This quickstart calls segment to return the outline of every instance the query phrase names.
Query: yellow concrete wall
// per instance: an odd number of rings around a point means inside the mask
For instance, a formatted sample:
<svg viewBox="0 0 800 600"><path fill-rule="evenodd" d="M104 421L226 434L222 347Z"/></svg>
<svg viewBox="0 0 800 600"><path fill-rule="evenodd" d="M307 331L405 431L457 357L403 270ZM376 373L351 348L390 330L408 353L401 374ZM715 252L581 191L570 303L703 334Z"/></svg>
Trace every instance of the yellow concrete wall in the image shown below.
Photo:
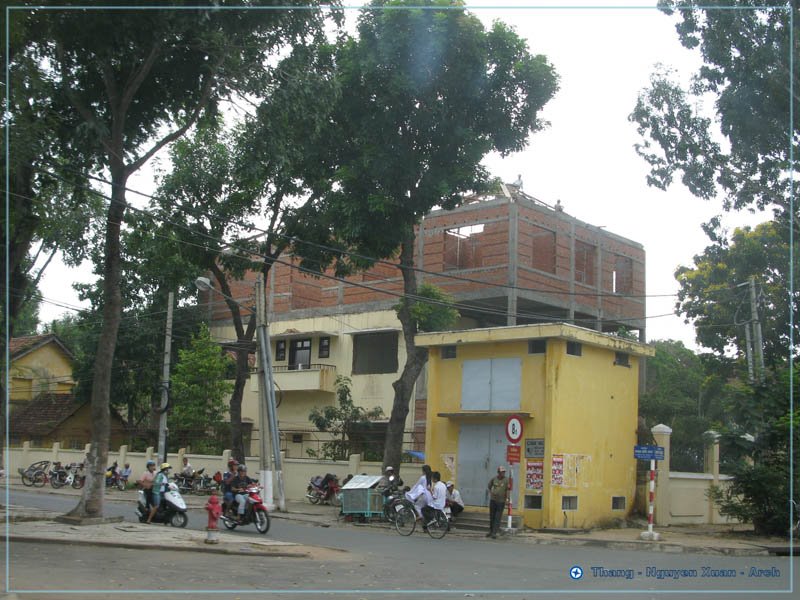
<svg viewBox="0 0 800 600"><path fill-rule="evenodd" d="M548 359L552 360L553 398L549 406L549 428L545 437L545 462L544 467L545 491L550 484L550 493L544 497L542 527L588 527L608 518L626 516L633 506L636 480L636 463L632 453L636 438L638 406L638 358L630 355L630 367L614 366L615 351L583 344L581 356L566 355L566 340L548 340ZM564 455L564 485L552 487L552 455ZM562 496L578 496L578 510L562 511ZM611 510L611 496L625 496L625 511Z"/></svg>
<svg viewBox="0 0 800 600"><path fill-rule="evenodd" d="M609 347L597 347L583 342L581 356L566 355L566 339L552 338L547 339L547 354L528 354L527 339L502 341L503 330L497 329L484 335L472 331L472 342L457 346L457 358L441 360L439 344L430 348L428 396L428 427L426 437L426 457L434 470L440 470L444 477L453 476L458 486L457 474L448 471L446 457L457 456L460 423L505 423L505 417L439 417L439 413L460 412L462 361L480 359L519 357L522 361L520 413L531 413L531 418L523 418L522 462L510 470L515 482L512 497L515 514L519 514L526 495L537 495L535 491L525 489L525 439L544 438L542 509L522 509L525 524L530 527L587 527L611 518L626 516L633 507L636 481L633 447L636 443L636 431L638 407L638 357L630 355L630 367L614 366L616 340L609 341ZM551 485L553 454L563 456L565 469L563 485ZM578 496L578 510L562 512L562 496ZM625 497L625 510L611 510L612 495ZM458 343L455 333L452 341Z"/></svg>
<svg viewBox="0 0 800 600"><path fill-rule="evenodd" d="M30 400L42 392L65 393L70 393L75 385L72 375L73 364L70 358L54 343L49 343L11 362L9 373L10 383L9 398L10 402L17 403Z"/></svg>

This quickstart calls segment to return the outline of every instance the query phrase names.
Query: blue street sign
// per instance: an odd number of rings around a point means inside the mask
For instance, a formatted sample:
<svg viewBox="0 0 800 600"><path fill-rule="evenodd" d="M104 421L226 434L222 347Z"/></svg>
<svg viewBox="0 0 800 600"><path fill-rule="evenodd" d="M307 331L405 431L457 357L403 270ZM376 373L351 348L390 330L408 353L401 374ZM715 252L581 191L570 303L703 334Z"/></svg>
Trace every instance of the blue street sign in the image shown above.
<svg viewBox="0 0 800 600"><path fill-rule="evenodd" d="M664 447L659 446L637 445L634 448L634 458L641 460L664 460L665 453L664 452Z"/></svg>

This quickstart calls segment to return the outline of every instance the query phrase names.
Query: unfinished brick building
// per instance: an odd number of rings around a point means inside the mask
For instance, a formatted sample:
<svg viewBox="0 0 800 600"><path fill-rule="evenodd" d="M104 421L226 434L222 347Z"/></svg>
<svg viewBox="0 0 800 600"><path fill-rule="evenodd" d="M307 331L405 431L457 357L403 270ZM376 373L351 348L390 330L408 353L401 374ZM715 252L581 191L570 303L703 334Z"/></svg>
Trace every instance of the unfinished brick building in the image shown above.
<svg viewBox="0 0 800 600"><path fill-rule="evenodd" d="M581 221L508 185L498 195L471 199L455 210L431 212L418 229L416 258L419 280L434 284L456 297L462 317L460 329L548 322L564 322L604 332L617 332L621 327L638 332L639 341L645 341L645 253L642 245ZM389 414L392 398L391 386L405 360L402 332L392 309L402 291L402 278L394 265L383 263L345 280L311 277L299 271L290 255L272 266L267 288L269 322L278 384L285 392L281 430L309 431L301 416L309 405L335 401L329 373L322 377L325 368L352 378L354 398L365 406L382 405ZM408 426L418 433L425 422L425 383L420 381ZM234 297L252 298L254 280L249 277L234 287ZM213 310L209 305L211 323L222 328L229 317L224 306ZM320 371L320 377L301 384L297 371ZM364 366L378 354L392 355L378 366ZM298 402L296 412L289 409L293 402Z"/></svg>

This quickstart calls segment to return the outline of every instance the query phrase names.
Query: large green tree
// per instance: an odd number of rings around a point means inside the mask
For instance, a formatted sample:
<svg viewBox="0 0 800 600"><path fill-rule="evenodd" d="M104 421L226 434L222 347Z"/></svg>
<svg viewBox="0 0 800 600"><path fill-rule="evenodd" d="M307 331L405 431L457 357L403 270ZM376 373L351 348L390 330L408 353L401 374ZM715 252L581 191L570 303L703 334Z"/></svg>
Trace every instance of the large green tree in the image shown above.
<svg viewBox="0 0 800 600"><path fill-rule="evenodd" d="M30 57L42 65L48 80L52 82L54 96L63 103L65 117L76 122L96 163L109 171L112 194L105 215L103 246L102 330L98 341L92 387L92 447L88 458L87 479L82 498L71 514L79 518L103 515L103 475L107 460L111 369L121 317L121 251L120 236L127 213L126 185L129 178L162 148L184 135L204 112L213 109L221 99L235 92L256 92L267 60L271 53L306 35L310 26L323 18L319 10L308 10L304 1L302 10L217 10L221 4L226 8L251 6L251 2L232 1L208 3L208 9L169 10L142 3L141 8L131 7L68 10L48 7L15 11L10 15L12 29L21 19L28 22L27 30L37 34L24 48ZM175 8L186 9L188 4L175 2Z"/></svg>
<svg viewBox="0 0 800 600"><path fill-rule="evenodd" d="M227 379L233 361L212 338L206 325L202 325L198 333L192 337L189 347L179 352L179 359L171 375L170 398L172 408L168 417L168 428L173 447L191 447L193 452L216 454L221 452L226 441L223 437L226 427L224 419L226 408L225 398L234 387Z"/></svg>
<svg viewBox="0 0 800 600"><path fill-rule="evenodd" d="M249 357L255 349L256 316L252 299L232 298L232 284L248 270L261 273L265 282L273 263L290 244L285 232L300 215L303 204L314 201L329 186L315 157L327 141L322 135L331 104L337 96L337 86L331 75L332 65L330 53L318 38L315 43L297 46L266 79L265 96L255 105L255 111L227 133L215 122L204 123L196 134L176 144L171 155L174 168L161 183L152 209L164 222L159 229L161 235L169 239L186 262L186 276L191 279L210 273L221 295L212 295L212 302L226 302L236 338L229 346L236 354L236 374L229 407L232 456L243 462L245 456L241 411L244 389L250 374ZM253 222L260 224L260 229L253 229Z"/></svg>
<svg viewBox="0 0 800 600"><path fill-rule="evenodd" d="M630 118L637 124L643 139L636 151L652 166L647 182L663 189L668 188L677 173L692 193L704 199L715 198L720 190L724 193L724 208L765 207L777 205L782 213L789 209L791 175L797 176L797 163L790 163L791 151L796 157L800 148L799 124L789 122L790 108L797 115L800 108L798 90L798 36L790 36L792 16L796 24L800 16L800 7L796 1L740 2L734 7L727 1L660 0L658 4L666 14L677 17L676 31L683 47L699 50L704 63L685 89L667 69L653 74L650 87L641 94ZM708 98L714 99L713 107L708 109Z"/></svg>
<svg viewBox="0 0 800 600"><path fill-rule="evenodd" d="M751 295L748 282L753 277L757 290L757 307L763 333L765 364L771 368L781 367L788 355L790 326L790 316L800 308L800 294L789 295L789 248L787 228L774 220L753 227L736 228L729 240L722 238L694 257L694 265L680 267L675 273L680 286L676 310L694 321L698 343L720 354L733 346L744 357L745 343L744 324L751 319ZM794 280L800 275L800 267L794 264ZM795 338L800 331L795 321Z"/></svg>
<svg viewBox="0 0 800 600"><path fill-rule="evenodd" d="M329 153L321 158L332 171L335 188L317 206L316 230L301 232L301 240L320 233L327 234L329 247L338 243L365 256L397 258L401 270L405 300L398 312L405 342L406 362L394 385L394 399L387 432L384 464L400 465L404 429L413 387L427 360L426 349L415 347L414 338L419 329L411 310L418 297L417 275L414 271L415 226L434 207L454 207L467 192L483 189L489 179L480 162L489 152L510 153L525 148L530 135L546 125L536 115L557 90L557 75L544 56L531 54L525 42L508 26L497 21L488 30L458 2L447 0L374 1L360 13L356 37L347 39L335 53L342 93L331 118ZM355 268L365 266L362 258L341 258Z"/></svg>

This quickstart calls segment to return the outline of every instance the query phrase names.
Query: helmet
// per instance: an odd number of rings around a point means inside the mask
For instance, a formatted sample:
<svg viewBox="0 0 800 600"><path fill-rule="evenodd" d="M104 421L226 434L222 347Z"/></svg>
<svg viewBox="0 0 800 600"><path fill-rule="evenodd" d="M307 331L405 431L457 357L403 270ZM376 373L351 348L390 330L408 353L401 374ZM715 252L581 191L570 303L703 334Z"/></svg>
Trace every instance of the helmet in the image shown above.
<svg viewBox="0 0 800 600"><path fill-rule="evenodd" d="M392 466L387 466L385 470L386 471L392 471L394 470Z"/></svg>
<svg viewBox="0 0 800 600"><path fill-rule="evenodd" d="M235 466L236 466L239 464L237 460L235 459L230 459L228 462L228 467Z"/></svg>
<svg viewBox="0 0 800 600"><path fill-rule="evenodd" d="M165 462L161 464L160 469L161 470L171 469L171 465L170 464Z"/></svg>
<svg viewBox="0 0 800 600"><path fill-rule="evenodd" d="M247 467L245 464L241 464L237 466L237 471L247 471Z"/></svg>
<svg viewBox="0 0 800 600"><path fill-rule="evenodd" d="M156 464L157 463L153 460L149 460L146 462L146 466L151 466L151 465L155 466Z"/></svg>

